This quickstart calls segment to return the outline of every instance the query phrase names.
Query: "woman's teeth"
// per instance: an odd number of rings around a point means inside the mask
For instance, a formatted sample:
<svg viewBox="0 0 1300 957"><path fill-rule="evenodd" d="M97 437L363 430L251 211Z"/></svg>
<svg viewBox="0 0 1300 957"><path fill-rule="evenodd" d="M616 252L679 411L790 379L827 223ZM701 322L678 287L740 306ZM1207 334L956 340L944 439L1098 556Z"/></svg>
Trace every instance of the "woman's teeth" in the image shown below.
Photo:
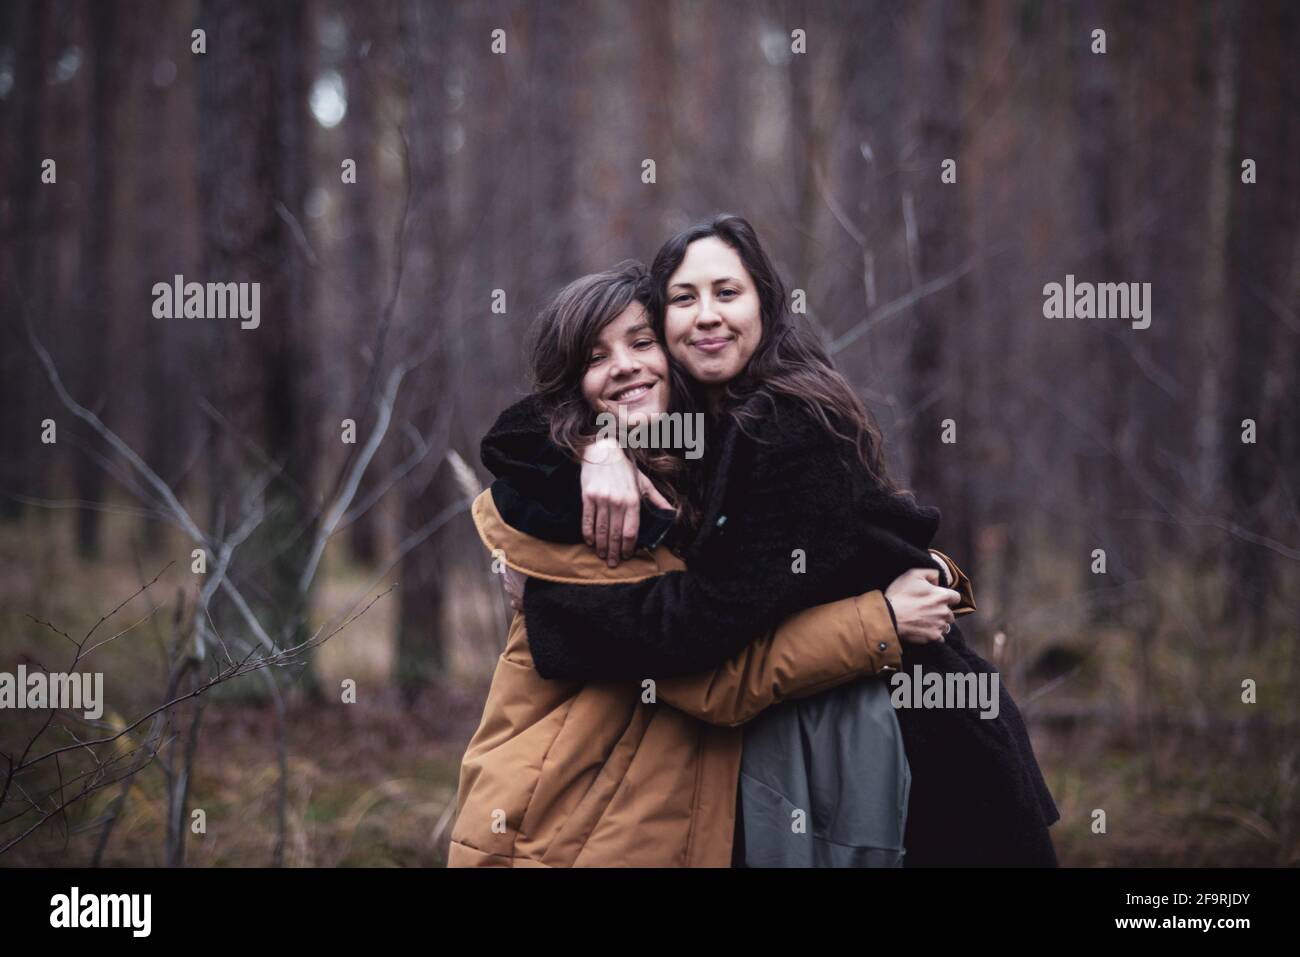
<svg viewBox="0 0 1300 957"><path fill-rule="evenodd" d="M633 399L638 398L650 390L653 386L645 384L615 393L613 399L621 401L629 401Z"/></svg>

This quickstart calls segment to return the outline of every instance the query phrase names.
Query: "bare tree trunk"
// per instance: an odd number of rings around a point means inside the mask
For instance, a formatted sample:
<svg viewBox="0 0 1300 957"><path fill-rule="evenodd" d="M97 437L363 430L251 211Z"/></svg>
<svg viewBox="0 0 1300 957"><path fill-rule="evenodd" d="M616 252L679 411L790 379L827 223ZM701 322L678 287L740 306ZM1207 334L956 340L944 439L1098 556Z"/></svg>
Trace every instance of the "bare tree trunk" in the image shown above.
<svg viewBox="0 0 1300 957"><path fill-rule="evenodd" d="M1288 66L1297 41L1297 12L1290 3L1264 2L1241 5L1242 46L1253 52L1242 61L1236 111L1237 166L1232 191L1227 282L1236 336L1224 427L1229 435L1227 461L1233 520L1245 528L1264 529L1281 500L1280 467L1285 433L1295 431L1293 411L1278 387L1292 372L1297 351L1294 339L1283 340L1283 327L1268 301L1280 301L1293 280L1291 250L1297 228L1295 145L1297 140L1296 99L1279 80L1295 73ZM1240 627L1248 647L1258 648L1267 633L1267 611L1274 588L1276 560L1256 544L1234 539L1230 547L1230 579L1234 585L1226 616ZM1242 183L1241 161L1248 158L1256 163L1257 183ZM1243 420L1256 423L1255 444L1243 442Z"/></svg>
<svg viewBox="0 0 1300 957"><path fill-rule="evenodd" d="M348 39L348 54L342 66L348 90L348 156L357 162L356 182L345 185L343 214L347 235L348 298L362 349L369 345L381 316L384 294L377 229L381 208L381 186L377 146L381 132L379 112L381 105L375 74L377 55L362 57L358 50L364 36L380 49L392 39L386 28L388 12L360 4L349 4L344 10ZM360 515L348 529L348 539L353 556L366 565L376 561L379 554L379 532L382 509L373 508ZM385 474L391 442L380 447L359 492L363 498L372 491L374 474ZM356 410L361 414L370 415L372 410Z"/></svg>
<svg viewBox="0 0 1300 957"><path fill-rule="evenodd" d="M1091 27L1104 19L1095 0L1086 0L1080 7L1071 8L1066 24L1073 58L1070 65L1079 82L1074 94L1079 140L1080 182L1078 192L1082 243L1087 252L1074 266L1082 281L1122 281L1122 264L1118 248L1115 175L1120 166L1117 157L1127 155L1118 134L1112 54L1092 54L1086 44ZM1095 449L1081 457L1080 494L1095 541L1088 543L1088 552L1103 547L1112 573L1120 559L1121 546L1109 521L1109 507L1121 499L1125 485L1122 465L1108 450ZM1117 338L1107 335L1097 346L1085 373L1078 382L1080 406L1098 409L1101 428L1112 448L1118 448L1128 378ZM1113 619L1112 604L1099 599L1099 593L1115 578L1093 574L1088 562L1081 563L1082 586L1095 596L1091 606L1092 621L1099 624Z"/></svg>
<svg viewBox="0 0 1300 957"><path fill-rule="evenodd" d="M14 86L17 93L0 100L6 143L0 146L4 193L11 197L13 240L4 242L0 258L0 313L16 318L24 310L34 323L46 322L47 260L37 246L45 235L43 207L47 206L51 191L40 184L41 119L44 111L44 50L46 5L30 0L5 6L0 13L14 41ZM37 414L30 357L16 339L17 331L11 326L0 330L5 346L0 352L0 404L8 413L0 418L0 446L8 451L0 460L0 488L7 492L34 494L36 437L41 416ZM0 496L0 518L11 521L22 515L22 503L7 493Z"/></svg>
<svg viewBox="0 0 1300 957"><path fill-rule="evenodd" d="M574 227L575 209L574 198L579 190L574 171L578 163L575 144L576 132L569 123L557 121L573 115L580 88L577 72L583 44L573 43L591 14L583 0L566 4L540 3L532 10L532 48L527 51L533 92L546 90L544 108L537 100L528 115L529 183L528 195L531 208L531 239L535 244L531 263L535 303L545 299L557 285L577 276L580 268Z"/></svg>
<svg viewBox="0 0 1300 957"><path fill-rule="evenodd" d="M221 0L208 0L201 9L209 47L199 67L202 150L201 175L205 239L204 280L259 282L261 322L257 329L241 329L239 323L208 320L221 390L219 407L243 437L257 444L278 466L281 474L266 490L268 517L241 550L242 561L234 576L254 586L257 610L277 640L298 641L304 636L298 587L317 521L310 481L316 450L317 421L307 403L312 367L308 333L309 293L302 211L309 164L306 107L307 79L305 5L297 0L260 7ZM256 472L236 442L219 446L213 435L210 481L214 520L235 481Z"/></svg>
<svg viewBox="0 0 1300 957"><path fill-rule="evenodd" d="M795 205L789 239L794 248L793 267L790 285L809 291L812 282L813 256L816 241L815 227L821 204L817 194L816 169L825 167L825 156L823 126L827 118L818 111L818 85L816 73L822 57L831 55L829 38L818 29L808 5L804 0L794 0L791 18L820 48L813 54L792 54L788 70L791 123L789 173L793 181Z"/></svg>
<svg viewBox="0 0 1300 957"><path fill-rule="evenodd" d="M91 100L87 165L89 180L86 203L80 212L81 288L79 333L90 346L75 351L77 370L74 379L88 405L103 412L111 394L104 357L112 355L113 314L116 300L114 286L111 282L110 238L115 228L113 196L115 168L114 118L119 98L117 55L118 29L115 3L98 3L88 7L91 72ZM75 484L78 498L87 503L101 503L104 496L105 471L88 454L76 457ZM82 558L95 558L100 552L100 511L92 507L77 510L77 549Z"/></svg>
<svg viewBox="0 0 1300 957"><path fill-rule="evenodd" d="M666 5L636 4L628 14L634 18L634 63L630 64L636 79L635 87L630 93L639 110L634 137L640 148L634 156L637 167L623 172L629 177L640 175L640 165L645 158L654 159L656 164L656 184L644 188L651 190L654 202L648 205L660 214L682 202L695 202L697 197L687 195L682 186L687 177L685 171L674 166L675 157L683 158L676 129L682 90L680 86L679 53L675 52L673 22ZM718 69L724 51L712 47L706 57L691 60L692 67L698 67L701 74Z"/></svg>
<svg viewBox="0 0 1300 957"><path fill-rule="evenodd" d="M190 157L175 150L184 133L175 129L175 98L187 92L176 81L156 82L154 75L162 50L158 41L172 30L180 30L187 20L177 17L178 8L169 2L153 0L131 23L128 55L136 73L130 90L137 103L133 118L134 135L129 146L132 201L130 221L126 226L132 261L125 271L134 287L124 298L124 305L141 311L153 284L191 271L192 242L179 242L176 210L182 200L182 179L194 175ZM175 360L184 355L182 344L188 341L171 322L155 320L140 345L145 403L142 441L145 460L168 482L176 481L181 470L182 449L194 423L182 412L193 404L180 398L189 387L185 370L175 368ZM162 545L163 522L146 518L141 525L144 547L153 551Z"/></svg>
<svg viewBox="0 0 1300 957"><path fill-rule="evenodd" d="M441 301L450 285L445 237L450 209L444 143L446 112L444 81L448 41L455 31L450 14L432 11L415 1L407 8L411 55L418 66L410 98L411 171L414 201L412 213L409 328L408 335L428 323L428 304ZM445 643L441 631L446 597L439 535L407 555L402 563L395 681L406 696L411 696L445 667ZM414 405L408 420L427 435L442 403L454 402L454 390L448 387L447 340L454 317L442 313L433 329L436 353L410 394ZM416 472L408 482L403 508L403 535L418 530L452 502L450 475L435 460Z"/></svg>
<svg viewBox="0 0 1300 957"><path fill-rule="evenodd" d="M963 62L961 37L967 30L966 5L929 0L916 9L908 46L911 98L905 153L909 169L903 198L914 287L957 269L965 258L962 159L964 145L961 112L967 65ZM912 484L922 496L936 500L946 515L944 538L959 555L970 555L973 551L962 472L967 468L963 428L974 424L961 422L962 339L970 304L968 282L961 278L949 286L920 300L913 308L912 337L907 360ZM941 182L942 160L957 160L957 182ZM955 444L942 442L943 421L952 418L957 428Z"/></svg>

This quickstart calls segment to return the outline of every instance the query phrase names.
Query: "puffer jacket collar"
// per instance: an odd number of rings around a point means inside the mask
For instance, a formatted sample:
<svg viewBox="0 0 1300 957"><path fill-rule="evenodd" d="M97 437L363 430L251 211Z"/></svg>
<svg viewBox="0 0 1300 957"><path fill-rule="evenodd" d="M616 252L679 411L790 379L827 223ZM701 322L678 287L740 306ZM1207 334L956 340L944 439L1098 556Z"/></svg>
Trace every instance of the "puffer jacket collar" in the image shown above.
<svg viewBox="0 0 1300 957"><path fill-rule="evenodd" d="M506 565L527 576L554 582L593 585L636 582L686 567L665 549L641 550L615 568L611 568L585 543L567 544L543 541L516 527L503 516L496 503L495 482L492 491L478 495L471 508L475 526L485 546Z"/></svg>

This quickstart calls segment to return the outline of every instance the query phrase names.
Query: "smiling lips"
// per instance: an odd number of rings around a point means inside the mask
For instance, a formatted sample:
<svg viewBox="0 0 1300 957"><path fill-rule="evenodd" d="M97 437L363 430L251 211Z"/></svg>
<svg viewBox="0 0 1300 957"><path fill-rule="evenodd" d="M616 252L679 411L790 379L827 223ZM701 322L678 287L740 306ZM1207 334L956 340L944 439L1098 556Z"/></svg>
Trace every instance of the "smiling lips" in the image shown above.
<svg viewBox="0 0 1300 957"><path fill-rule="evenodd" d="M716 353L720 351L724 348L732 341L732 337L709 337L696 340L690 344L695 348L707 353Z"/></svg>
<svg viewBox="0 0 1300 957"><path fill-rule="evenodd" d="M610 400L618 402L629 403L633 402L641 398L654 388L656 383L652 382L642 382L621 389L610 395Z"/></svg>

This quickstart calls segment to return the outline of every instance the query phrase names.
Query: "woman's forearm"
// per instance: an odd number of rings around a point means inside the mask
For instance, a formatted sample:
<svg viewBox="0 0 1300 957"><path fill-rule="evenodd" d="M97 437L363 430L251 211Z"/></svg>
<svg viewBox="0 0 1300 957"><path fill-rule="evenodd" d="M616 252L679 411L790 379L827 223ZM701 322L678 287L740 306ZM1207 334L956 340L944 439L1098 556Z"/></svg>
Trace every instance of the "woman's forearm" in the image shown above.
<svg viewBox="0 0 1300 957"><path fill-rule="evenodd" d="M751 720L765 709L786 700L810 696L846 682L901 667L901 647L879 590L811 608L787 618L775 631L756 640L719 667L708 672L656 681L657 700L713 724L736 726Z"/></svg>

